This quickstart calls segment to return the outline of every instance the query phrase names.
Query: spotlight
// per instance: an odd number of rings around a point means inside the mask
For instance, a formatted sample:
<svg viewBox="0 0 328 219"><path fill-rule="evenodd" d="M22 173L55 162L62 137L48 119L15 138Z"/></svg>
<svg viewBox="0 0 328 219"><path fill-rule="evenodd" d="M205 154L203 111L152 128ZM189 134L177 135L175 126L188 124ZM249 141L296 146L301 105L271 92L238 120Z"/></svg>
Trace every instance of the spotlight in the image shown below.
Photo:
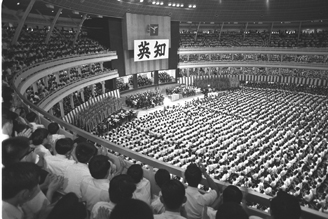
<svg viewBox="0 0 328 219"><path fill-rule="evenodd" d="M161 3L157 2L156 1L156 5L159 5Z"/></svg>
<svg viewBox="0 0 328 219"><path fill-rule="evenodd" d="M174 3L171 5L174 7L177 5Z"/></svg>
<svg viewBox="0 0 328 219"><path fill-rule="evenodd" d="M17 2L17 5L20 5L20 2Z"/></svg>
<svg viewBox="0 0 328 219"><path fill-rule="evenodd" d="M193 6L191 5L187 6L190 8Z"/></svg>
<svg viewBox="0 0 328 219"><path fill-rule="evenodd" d="M165 3L161 2L160 5L163 5Z"/></svg>
<svg viewBox="0 0 328 219"><path fill-rule="evenodd" d="M196 8L196 5L193 5L193 8Z"/></svg>
<svg viewBox="0 0 328 219"><path fill-rule="evenodd" d="M152 4L156 4L155 0L154 2L153 0Z"/></svg>
<svg viewBox="0 0 328 219"><path fill-rule="evenodd" d="M141 4L143 1L144 0L140 0Z"/></svg>
<svg viewBox="0 0 328 219"><path fill-rule="evenodd" d="M168 6L171 6L173 4L170 2L169 1Z"/></svg>
<svg viewBox="0 0 328 219"><path fill-rule="evenodd" d="M180 4L177 4L176 7L180 7Z"/></svg>
<svg viewBox="0 0 328 219"><path fill-rule="evenodd" d="M184 4L181 4L180 7L184 7Z"/></svg>

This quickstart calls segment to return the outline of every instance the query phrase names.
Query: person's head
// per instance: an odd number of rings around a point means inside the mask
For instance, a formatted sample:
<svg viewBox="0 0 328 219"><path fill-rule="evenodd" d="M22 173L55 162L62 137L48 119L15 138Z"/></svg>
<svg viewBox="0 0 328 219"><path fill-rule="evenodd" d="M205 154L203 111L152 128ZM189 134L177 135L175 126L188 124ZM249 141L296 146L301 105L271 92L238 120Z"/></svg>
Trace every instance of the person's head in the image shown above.
<svg viewBox="0 0 328 219"><path fill-rule="evenodd" d="M65 155L73 149L73 142L68 138L61 138L63 139L58 139L55 144L55 149L57 153L61 155Z"/></svg>
<svg viewBox="0 0 328 219"><path fill-rule="evenodd" d="M110 200L114 203L117 204L128 199L131 199L136 188L136 186L133 180L129 175L125 174L115 176L110 182L109 193Z"/></svg>
<svg viewBox="0 0 328 219"><path fill-rule="evenodd" d="M35 122L35 121L37 117L36 113L32 112L30 112L26 114L26 120L31 123L31 122Z"/></svg>
<svg viewBox="0 0 328 219"><path fill-rule="evenodd" d="M11 136L13 131L13 122L15 118L14 117L14 113L9 110L10 109L2 108L2 133L7 135Z"/></svg>
<svg viewBox="0 0 328 219"><path fill-rule="evenodd" d="M50 123L48 126L48 130L50 135L53 135L58 133L59 129L59 125L56 123Z"/></svg>
<svg viewBox="0 0 328 219"><path fill-rule="evenodd" d="M82 219L87 218L87 210L85 205L81 202L79 202L79 198L77 197L75 193L69 193L65 195L56 203L56 204L48 216L47 219L59 219L57 218L64 219Z"/></svg>
<svg viewBox="0 0 328 219"><path fill-rule="evenodd" d="M19 163L14 163L3 168L2 173L2 200L7 201L20 205L30 200L35 197L38 192L38 186L40 174L40 167L33 163L25 162L17 162Z"/></svg>
<svg viewBox="0 0 328 219"><path fill-rule="evenodd" d="M48 138L47 138L49 133L47 129L43 128L39 128L35 130L30 137L30 139L32 142L32 144L38 146L36 145L46 144L48 142Z"/></svg>
<svg viewBox="0 0 328 219"><path fill-rule="evenodd" d="M88 165L89 170L92 177L96 179L103 179L107 178L110 173L111 167L111 163L108 156L102 155L94 155L96 156L92 157Z"/></svg>
<svg viewBox="0 0 328 219"><path fill-rule="evenodd" d="M155 176L155 181L157 185L161 188L163 184L170 180L171 179L170 174L166 169L158 169L157 173L156 171L154 178Z"/></svg>
<svg viewBox="0 0 328 219"><path fill-rule="evenodd" d="M243 195L239 188L233 185L230 185L224 189L223 194L223 202L225 203L229 202L233 202L239 204L241 203L243 196Z"/></svg>
<svg viewBox="0 0 328 219"><path fill-rule="evenodd" d="M127 171L127 175L131 176L131 177L134 181L136 184L140 182L143 177L143 171L141 165L137 164L134 164L130 166Z"/></svg>
<svg viewBox="0 0 328 219"><path fill-rule="evenodd" d="M81 137L77 137L77 138L73 140L74 146L75 147L79 144L85 142L87 142L87 140Z"/></svg>
<svg viewBox="0 0 328 219"><path fill-rule="evenodd" d="M200 183L202 178L202 174L200 169L195 163L191 163L187 168L184 174L185 174L185 178L189 186L193 187L197 187L199 183Z"/></svg>
<svg viewBox="0 0 328 219"><path fill-rule="evenodd" d="M218 207L216 215L216 219L248 219L249 217L245 211L241 206L242 205L232 202L227 202L229 203L224 203Z"/></svg>
<svg viewBox="0 0 328 219"><path fill-rule="evenodd" d="M91 145L92 144L85 142L81 142L83 143L80 143L76 146L75 153L77 160L81 163L88 163L93 156L97 153L97 150L95 146Z"/></svg>
<svg viewBox="0 0 328 219"><path fill-rule="evenodd" d="M29 144L29 139L25 137L14 137L4 140L2 143L2 162L4 166L7 166L13 163L19 162L24 159L25 160L26 156L29 156L31 151Z"/></svg>
<svg viewBox="0 0 328 219"><path fill-rule="evenodd" d="M110 215L110 219L153 219L154 217L151 208L144 202L140 200L136 199L129 199L117 204L112 211Z"/></svg>
<svg viewBox="0 0 328 219"><path fill-rule="evenodd" d="M280 190L279 192L278 190L277 196L272 199L270 203L270 210L271 216L275 219L299 219L301 215L301 210L300 205L296 197L289 194L285 192Z"/></svg>
<svg viewBox="0 0 328 219"><path fill-rule="evenodd" d="M175 179L172 179L163 184L161 188L162 195L160 199L163 204L164 204L166 209L172 211L179 211L183 203L186 202L185 189L184 185L179 181Z"/></svg>

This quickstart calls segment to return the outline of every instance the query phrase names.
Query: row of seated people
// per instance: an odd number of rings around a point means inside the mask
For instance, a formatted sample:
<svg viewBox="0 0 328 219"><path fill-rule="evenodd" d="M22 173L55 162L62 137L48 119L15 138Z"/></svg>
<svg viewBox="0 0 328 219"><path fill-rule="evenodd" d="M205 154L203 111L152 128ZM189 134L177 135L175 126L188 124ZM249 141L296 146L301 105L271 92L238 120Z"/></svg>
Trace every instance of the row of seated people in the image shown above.
<svg viewBox="0 0 328 219"><path fill-rule="evenodd" d="M146 76L142 76L138 75L137 78L137 83L138 87L148 86L153 84L153 80L151 79ZM132 86L133 84L133 76L130 76L128 80L130 85Z"/></svg>
<svg viewBox="0 0 328 219"><path fill-rule="evenodd" d="M328 71L324 70L307 69L285 68L275 68L253 67L244 67L240 68L230 67L224 67L220 68L212 67L202 67L198 69L200 70L194 69L189 69L189 76L193 76L216 75L253 75L276 76L289 76L307 78L315 78L328 79ZM179 77L188 77L187 69L179 69Z"/></svg>
<svg viewBox="0 0 328 219"><path fill-rule="evenodd" d="M327 169L328 155L327 144L328 134L326 130L328 116L324 113L327 109L327 97L306 95L308 94L270 90L252 90L247 89L213 97L192 101L183 106L177 106L157 111L125 124L101 137L114 143L165 162L184 168L191 162L205 161L212 177L240 186L246 186L263 194L274 195L281 188L301 199L302 205L317 208L317 200L321 198L328 186ZM248 159L251 154L253 159ZM268 160L267 156L273 158Z"/></svg>
<svg viewBox="0 0 328 219"><path fill-rule="evenodd" d="M180 33L180 48L201 47L267 47L328 47L328 31L324 31L315 33L302 33L298 39L298 34L279 33L275 33L271 34L271 38L269 32L262 32L246 31L248 33L227 31L224 31L220 33L214 32L216 33Z"/></svg>
<svg viewBox="0 0 328 219"><path fill-rule="evenodd" d="M239 61L244 62L255 61L276 62L297 63L328 63L328 55L296 55L288 54L284 55L274 54L244 54L240 53L234 54L220 54L213 53L209 54L195 54L183 55L179 55L179 62L199 62L222 61Z"/></svg>
<svg viewBox="0 0 328 219"><path fill-rule="evenodd" d="M158 75L158 79L160 83L168 83L173 81L173 77L172 77L166 72L159 72Z"/></svg>
<svg viewBox="0 0 328 219"><path fill-rule="evenodd" d="M125 91L130 89L129 84L130 83L124 83L124 80L121 78L116 78L116 88L120 90L121 91Z"/></svg>
<svg viewBox="0 0 328 219"><path fill-rule="evenodd" d="M126 97L126 98L125 102L128 107L137 108L137 109L142 108L147 108L154 107L158 105L163 105L164 101L164 97L161 93L157 92L147 91L148 92L134 94Z"/></svg>
<svg viewBox="0 0 328 219"><path fill-rule="evenodd" d="M45 38L49 27L43 28L23 28L17 44L11 46L11 41L17 28L8 26L6 24L2 24L3 61L2 59L3 69L3 74L5 77L10 79L14 73L27 67L42 62L58 58L76 55L90 54L107 52L107 49L105 48L97 42L86 37L86 33L82 32L80 33L76 43L73 45L72 39L74 39L74 32L72 31L63 29L59 30L55 29L48 44L45 43Z"/></svg>

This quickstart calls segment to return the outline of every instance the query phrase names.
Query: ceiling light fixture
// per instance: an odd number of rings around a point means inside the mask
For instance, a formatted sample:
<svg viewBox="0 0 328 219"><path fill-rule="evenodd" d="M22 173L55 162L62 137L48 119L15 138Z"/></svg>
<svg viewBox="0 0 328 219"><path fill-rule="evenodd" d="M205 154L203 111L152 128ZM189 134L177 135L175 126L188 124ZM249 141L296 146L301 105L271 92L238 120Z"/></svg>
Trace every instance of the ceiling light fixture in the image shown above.
<svg viewBox="0 0 328 219"><path fill-rule="evenodd" d="M180 7L184 7L184 4L181 4Z"/></svg>
<svg viewBox="0 0 328 219"><path fill-rule="evenodd" d="M177 4L176 7L180 7L180 4Z"/></svg>
<svg viewBox="0 0 328 219"><path fill-rule="evenodd" d="M20 5L20 2L17 2L17 5Z"/></svg>
<svg viewBox="0 0 328 219"><path fill-rule="evenodd" d="M174 3L171 5L174 7L177 5Z"/></svg>
<svg viewBox="0 0 328 219"><path fill-rule="evenodd" d="M165 3L161 2L160 5L163 5Z"/></svg>
<svg viewBox="0 0 328 219"><path fill-rule="evenodd" d="M160 3L161 2L156 2L156 5L159 5Z"/></svg>
<svg viewBox="0 0 328 219"><path fill-rule="evenodd" d="M155 0L154 2L153 0L152 4L156 4Z"/></svg>
<svg viewBox="0 0 328 219"><path fill-rule="evenodd" d="M144 0L140 0L141 4L143 1Z"/></svg>
<svg viewBox="0 0 328 219"><path fill-rule="evenodd" d="M171 6L173 4L170 2L169 1L168 6Z"/></svg>
<svg viewBox="0 0 328 219"><path fill-rule="evenodd" d="M196 8L196 5L193 5L193 8Z"/></svg>

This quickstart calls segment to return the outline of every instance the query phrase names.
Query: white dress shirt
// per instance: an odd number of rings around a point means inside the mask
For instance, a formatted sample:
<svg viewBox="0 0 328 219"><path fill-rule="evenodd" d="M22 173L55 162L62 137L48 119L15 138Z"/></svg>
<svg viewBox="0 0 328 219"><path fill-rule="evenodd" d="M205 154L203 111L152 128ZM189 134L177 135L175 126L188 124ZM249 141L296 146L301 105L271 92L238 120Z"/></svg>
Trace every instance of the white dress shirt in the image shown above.
<svg viewBox="0 0 328 219"><path fill-rule="evenodd" d="M109 202L109 182L111 182L107 179L95 179L92 177L87 177L82 181L81 186L81 190L82 200L87 202L87 210L91 211L94 205L98 202Z"/></svg>
<svg viewBox="0 0 328 219"><path fill-rule="evenodd" d="M91 177L90 171L89 170L87 164L81 163L73 163L67 167L64 173L65 180L67 180L67 186L66 184L65 186L66 182L64 182L64 193L74 192L77 196L77 197L81 198L82 196L81 191L80 189L82 180L87 177Z"/></svg>
<svg viewBox="0 0 328 219"><path fill-rule="evenodd" d="M64 176L65 171L67 167L75 163L75 162L76 161L67 159L65 155L57 154L54 156L48 156L44 157L45 162L44 163L44 168L49 172L53 173L57 175Z"/></svg>
<svg viewBox="0 0 328 219"><path fill-rule="evenodd" d="M14 206L4 201L2 201L2 218L5 219L23 219L24 214L21 208L19 207Z"/></svg>
<svg viewBox="0 0 328 219"><path fill-rule="evenodd" d="M141 200L145 202L149 205L151 204L151 190L150 181L148 179L144 178L136 185L136 189L134 193L133 194L133 198Z"/></svg>
<svg viewBox="0 0 328 219"><path fill-rule="evenodd" d="M187 213L188 219L200 219L202 216L203 207L211 205L215 200L217 197L217 193L215 190L211 190L211 191L203 195L199 192L197 188L188 186L186 189L186 194L187 200L185 206L185 208Z"/></svg>
<svg viewBox="0 0 328 219"><path fill-rule="evenodd" d="M95 219L97 217L99 208L102 207L108 210L109 210L109 215L113 209L114 208L116 204L112 202L99 202L97 203L96 203L92 209L91 214L91 215L90 219Z"/></svg>

